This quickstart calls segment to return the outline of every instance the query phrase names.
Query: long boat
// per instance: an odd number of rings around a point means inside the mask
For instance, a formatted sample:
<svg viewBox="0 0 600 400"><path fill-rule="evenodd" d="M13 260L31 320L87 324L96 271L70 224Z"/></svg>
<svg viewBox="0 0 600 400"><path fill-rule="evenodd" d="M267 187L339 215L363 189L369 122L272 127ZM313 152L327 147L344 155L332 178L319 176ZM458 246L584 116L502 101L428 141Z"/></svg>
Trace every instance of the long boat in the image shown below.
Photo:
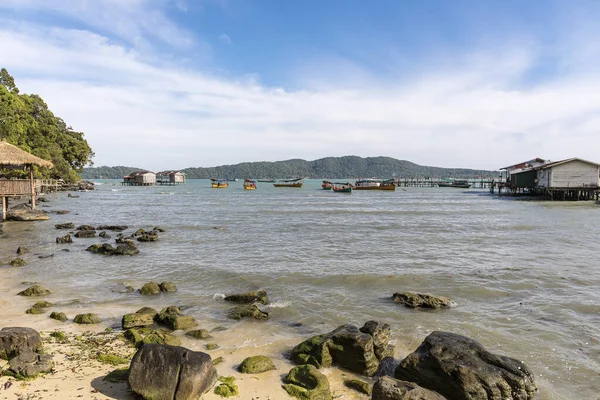
<svg viewBox="0 0 600 400"><path fill-rule="evenodd" d="M256 181L251 180L249 179L245 179L243 184L244 190L256 190L257 186Z"/></svg>
<svg viewBox="0 0 600 400"><path fill-rule="evenodd" d="M325 180L324 179L321 186L323 190L330 190L332 189L333 183L329 181Z"/></svg>
<svg viewBox="0 0 600 400"><path fill-rule="evenodd" d="M264 183L273 183L277 181L274 179L259 179L256 181Z"/></svg>
<svg viewBox="0 0 600 400"><path fill-rule="evenodd" d="M356 190L382 190L395 191L396 186L393 180L389 180L383 181L380 179L358 179L352 187Z"/></svg>
<svg viewBox="0 0 600 400"><path fill-rule="evenodd" d="M227 180L223 180L211 179L211 187L214 188L226 188L229 186L229 182Z"/></svg>
<svg viewBox="0 0 600 400"><path fill-rule="evenodd" d="M333 185L332 183L332 191L338 193L352 193L352 185L349 183L341 183L343 184L338 183L334 183Z"/></svg>
<svg viewBox="0 0 600 400"><path fill-rule="evenodd" d="M274 187L287 187L300 188L303 186L303 182L279 182L277 183L273 183Z"/></svg>

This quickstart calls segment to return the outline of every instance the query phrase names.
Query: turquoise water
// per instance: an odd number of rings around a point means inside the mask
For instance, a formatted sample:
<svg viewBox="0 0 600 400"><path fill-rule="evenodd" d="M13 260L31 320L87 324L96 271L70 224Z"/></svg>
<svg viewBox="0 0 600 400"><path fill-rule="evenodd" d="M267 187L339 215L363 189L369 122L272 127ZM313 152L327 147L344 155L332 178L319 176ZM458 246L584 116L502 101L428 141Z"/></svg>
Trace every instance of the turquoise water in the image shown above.
<svg viewBox="0 0 600 400"><path fill-rule="evenodd" d="M596 256L600 251L600 207L589 203L545 203L499 199L486 191L449 188L398 188L397 192L357 191L349 195L319 190L321 181L306 181L304 188L275 188L269 183L259 183L257 191L244 191L240 180L226 189L211 189L209 180L197 180L181 186L127 187L112 181L101 181L96 191L78 193L79 198L67 198L65 193L49 196L48 209L68 209L70 214L52 216L52 221L29 224L5 224L4 229L11 237L0 242L4 252L28 238L37 242L35 254L55 254L51 259L38 259L30 255L30 263L19 272L24 280L41 281L55 292L55 300L75 308L93 309L117 326L122 312L130 312L142 305L160 306L174 304L189 306L186 312L211 323L243 328L249 322L233 323L226 318L227 305L220 300L223 294L265 288L274 304L267 309L273 319L263 325L263 336L251 340L271 342L323 332L345 323L361 325L370 318L390 323L397 346L412 351L431 330L446 330L471 336L493 351L520 359L533 369L541 390L539 399L598 399L600 384L600 270ZM66 232L54 230L54 224L64 222L79 224L124 224L136 229L161 225L168 229L157 242L140 244L141 255L130 257L105 257L84 252L85 247L102 239L76 239L73 245L55 245L55 237ZM408 290L433 293L450 297L457 306L441 312L414 311L394 305L389 298L394 292ZM179 292L150 300L135 294L120 293L125 283L138 287L150 280L176 282Z"/></svg>

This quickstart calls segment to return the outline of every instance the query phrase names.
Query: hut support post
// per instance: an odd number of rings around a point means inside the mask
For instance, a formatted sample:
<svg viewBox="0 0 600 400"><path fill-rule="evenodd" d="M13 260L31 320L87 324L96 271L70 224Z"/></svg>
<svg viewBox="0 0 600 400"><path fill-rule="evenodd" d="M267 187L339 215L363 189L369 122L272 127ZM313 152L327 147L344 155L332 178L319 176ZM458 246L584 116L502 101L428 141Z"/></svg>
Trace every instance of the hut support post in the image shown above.
<svg viewBox="0 0 600 400"><path fill-rule="evenodd" d="M2 221L6 220L7 206L6 196L1 196L2 210L1 219L0 221Z"/></svg>
<svg viewBox="0 0 600 400"><path fill-rule="evenodd" d="M35 196L35 187L33 171L33 165L30 165L30 173L31 193L31 205L32 209L35 209L36 207Z"/></svg>

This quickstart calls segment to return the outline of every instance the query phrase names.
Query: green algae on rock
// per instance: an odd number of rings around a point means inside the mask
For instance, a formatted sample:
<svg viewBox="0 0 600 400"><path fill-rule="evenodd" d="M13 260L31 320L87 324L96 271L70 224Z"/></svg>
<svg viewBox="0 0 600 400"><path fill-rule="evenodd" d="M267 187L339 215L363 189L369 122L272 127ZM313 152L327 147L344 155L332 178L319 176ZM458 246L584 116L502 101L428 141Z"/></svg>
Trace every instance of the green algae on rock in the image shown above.
<svg viewBox="0 0 600 400"><path fill-rule="evenodd" d="M128 329L137 327L141 327L150 326L154 324L154 314L148 313L132 313L126 314L122 317L122 329Z"/></svg>
<svg viewBox="0 0 600 400"><path fill-rule="evenodd" d="M228 314L228 318L236 320L240 320L244 318L251 318L259 320L268 320L268 313L262 311L255 305L241 305L230 310Z"/></svg>
<svg viewBox="0 0 600 400"><path fill-rule="evenodd" d="M63 322L66 322L68 319L65 313L61 312L53 312L50 314L50 318Z"/></svg>
<svg viewBox="0 0 600 400"><path fill-rule="evenodd" d="M26 310L26 314L42 314L46 312L46 310L42 308L37 308L33 307Z"/></svg>
<svg viewBox="0 0 600 400"><path fill-rule="evenodd" d="M238 387L235 383L235 379L232 375L227 377L219 377L218 380L222 383L215 388L214 393L222 397L231 397L239 395L239 391Z"/></svg>
<svg viewBox="0 0 600 400"><path fill-rule="evenodd" d="M9 262L9 266L10 265L14 267L21 267L26 265L27 263L21 258L16 258Z"/></svg>
<svg viewBox="0 0 600 400"><path fill-rule="evenodd" d="M237 303L242 304L249 304L260 303L265 305L269 303L269 298L268 300L267 292L263 290L253 291L245 293L229 295L223 298L225 301Z"/></svg>
<svg viewBox="0 0 600 400"><path fill-rule="evenodd" d="M164 292L176 292L177 290L175 283L171 282L161 282L159 286L161 291Z"/></svg>
<svg viewBox="0 0 600 400"><path fill-rule="evenodd" d="M97 314L91 313L87 313L83 314L77 314L73 320L74 323L81 324L97 324L101 322L101 320Z"/></svg>
<svg viewBox="0 0 600 400"><path fill-rule="evenodd" d="M218 344L214 343L209 343L204 345L205 349L211 351L211 350L215 350L221 347Z"/></svg>
<svg viewBox="0 0 600 400"><path fill-rule="evenodd" d="M332 400L329 382L326 376L319 372L315 366L307 364L292 368L286 377L283 379L284 383L282 386L290 396L303 400Z"/></svg>
<svg viewBox="0 0 600 400"><path fill-rule="evenodd" d="M140 288L140 293L144 295L155 295L160 293L160 288L158 283L153 281L152 281L143 285L141 289Z"/></svg>
<svg viewBox="0 0 600 400"><path fill-rule="evenodd" d="M33 285L26 289L18 293L18 295L25 296L42 296L46 295L51 294L51 292L41 286L36 284L37 285Z"/></svg>
<svg viewBox="0 0 600 400"><path fill-rule="evenodd" d="M261 355L256 356L252 356L244 359L237 369L240 373L251 374L261 373L277 369L269 357Z"/></svg>
<svg viewBox="0 0 600 400"><path fill-rule="evenodd" d="M423 293L407 292L399 292L393 294L392 298L395 303L404 305L405 307L412 308L422 308L437 309L450 307L452 305L452 301L446 297Z"/></svg>
<svg viewBox="0 0 600 400"><path fill-rule="evenodd" d="M362 393L370 396L372 392L372 385L367 382L361 380L353 379L351 380L344 380L344 384L345 386L354 390L360 393Z"/></svg>
<svg viewBox="0 0 600 400"><path fill-rule="evenodd" d="M191 328L198 324L196 320L192 316L181 314L179 307L175 306L168 306L161 310L158 316L155 318L157 322L163 325L172 330L183 330Z"/></svg>
<svg viewBox="0 0 600 400"><path fill-rule="evenodd" d="M129 360L125 358L113 354L101 353L99 354L98 355L98 361L99 361L106 364L115 365L128 364Z"/></svg>
<svg viewBox="0 0 600 400"><path fill-rule="evenodd" d="M203 340L212 338L212 337L206 329L200 329L196 330L193 330L186 332L186 336L196 339L203 339Z"/></svg>

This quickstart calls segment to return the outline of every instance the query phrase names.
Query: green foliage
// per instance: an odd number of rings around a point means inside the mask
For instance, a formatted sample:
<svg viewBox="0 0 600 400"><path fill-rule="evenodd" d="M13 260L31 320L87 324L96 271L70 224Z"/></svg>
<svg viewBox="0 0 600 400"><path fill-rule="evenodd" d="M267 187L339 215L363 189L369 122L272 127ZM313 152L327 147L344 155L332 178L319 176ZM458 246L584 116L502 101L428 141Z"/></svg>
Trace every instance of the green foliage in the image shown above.
<svg viewBox="0 0 600 400"><path fill-rule="evenodd" d="M274 162L256 162L205 168L187 168L182 170L186 175L188 179L206 179L211 178L222 179L267 178L280 179L298 177L326 179L361 178L375 177L384 178L422 178L426 177L437 178L459 178L463 179L484 177L489 178L496 177L498 173L494 171L444 168L417 165L411 162L387 157L373 157L363 158L355 156L346 156L344 157L330 157L312 161L307 161L298 159ZM104 167L97 168L85 168L81 176L85 179L120 179L128 174L142 168L126 167Z"/></svg>
<svg viewBox="0 0 600 400"><path fill-rule="evenodd" d="M80 179L78 173L82 171L84 166L91 165L94 154L81 132L76 132L60 118L55 116L41 97L35 94L20 94L12 76L3 68L0 72L0 137L4 138L10 143L41 158L52 161L54 165L54 169L41 169L35 175L44 178L50 178L63 179L68 182L73 182ZM4 175L25 178L26 171L0 171Z"/></svg>
<svg viewBox="0 0 600 400"><path fill-rule="evenodd" d="M98 361L108 364L113 365L128 364L129 362L130 361L124 358L113 354L101 353L98 356Z"/></svg>
<svg viewBox="0 0 600 400"><path fill-rule="evenodd" d="M222 397L230 397L237 396L239 393L238 386L234 383L236 379L232 376L227 377L223 376L218 378L222 383L214 389L214 393Z"/></svg>

